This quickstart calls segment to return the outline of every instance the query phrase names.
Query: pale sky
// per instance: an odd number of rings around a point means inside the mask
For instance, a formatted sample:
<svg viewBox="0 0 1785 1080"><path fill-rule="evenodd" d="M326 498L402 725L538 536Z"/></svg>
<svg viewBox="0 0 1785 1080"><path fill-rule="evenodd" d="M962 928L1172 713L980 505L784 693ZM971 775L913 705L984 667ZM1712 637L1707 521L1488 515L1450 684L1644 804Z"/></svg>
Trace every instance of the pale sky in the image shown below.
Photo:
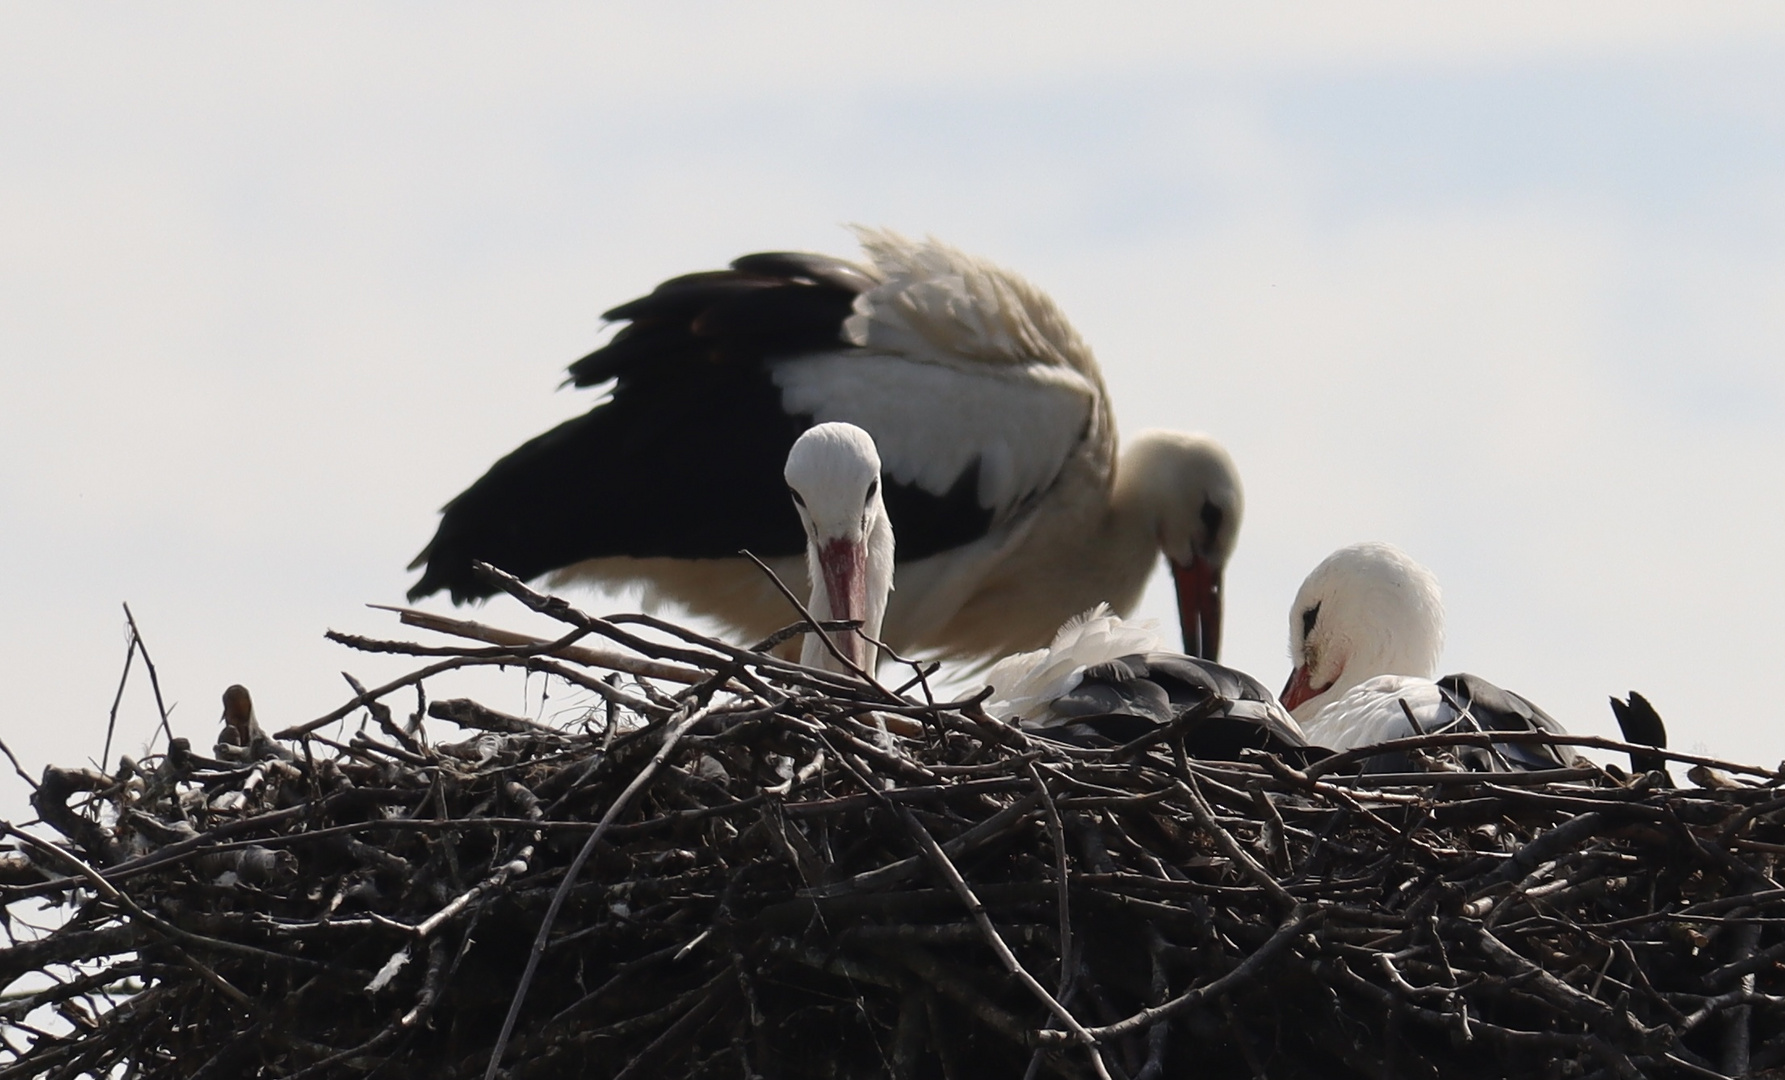
<svg viewBox="0 0 1785 1080"><path fill-rule="evenodd" d="M1614 733L1605 695L1642 689L1668 718L1677 746L1768 764L1785 756L1771 691L1785 629L1785 9L1773 4L841 4L0 5L0 555L13 582L0 611L1 734L32 771L97 755L124 648L121 600L142 623L180 732L209 746L224 685L247 683L269 728L313 718L344 699L343 668L372 683L407 666L325 643L324 629L401 634L366 602L399 603L439 506L515 445L590 404L558 386L563 367L600 341L599 313L670 276L769 248L852 253L849 221L932 235L1018 270L1057 298L1102 360L1124 432L1157 426L1210 430L1235 452L1249 507L1230 577L1226 662L1281 685L1288 605L1304 573L1341 543L1389 539L1432 567L1445 586L1450 626L1443 670L1470 670L1532 697L1577 731ZM122 750L149 738L154 708L137 680L121 711ZM477 686L492 705L538 709L515 676ZM503 600L473 616L523 629L533 625ZM1162 579L1141 612L1173 624ZM21 814L22 784L0 780L0 810Z"/></svg>

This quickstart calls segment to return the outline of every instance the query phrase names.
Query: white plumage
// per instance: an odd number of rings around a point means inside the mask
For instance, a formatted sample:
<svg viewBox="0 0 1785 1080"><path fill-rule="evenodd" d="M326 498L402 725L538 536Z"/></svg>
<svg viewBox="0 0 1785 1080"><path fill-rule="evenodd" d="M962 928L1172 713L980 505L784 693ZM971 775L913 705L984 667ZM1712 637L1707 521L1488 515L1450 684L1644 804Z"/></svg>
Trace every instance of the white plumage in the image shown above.
<svg viewBox="0 0 1785 1080"><path fill-rule="evenodd" d="M1223 571L1235 544L1244 501L1237 472L1225 449L1205 434L1141 431L1118 456L1113 412L1096 360L1051 298L1017 275L939 242L861 228L865 266L809 254L746 255L729 270L676 278L609 314L627 323L608 344L570 368L577 385L609 387L610 400L511 453L448 506L411 597L448 587L459 600L488 594L470 566L480 558L523 576L634 586L757 637L783 625L785 605L738 549L752 549L793 584L806 572L782 511L767 496L793 435L810 423L851 422L874 438L900 537L899 588L884 613L883 636L894 648L981 662L1046 644L1065 620L1102 602L1127 613L1137 604L1161 552L1174 575L1187 651L1212 658L1219 648ZM540 494L578 503L563 511Z"/></svg>
<svg viewBox="0 0 1785 1080"><path fill-rule="evenodd" d="M1432 678L1400 675L1381 675L1359 684L1310 714L1298 709L1304 730L1315 744L1337 751L1372 745L1416 734L1444 731L1455 718ZM1420 731L1415 733L1406 714L1409 709L1420 722Z"/></svg>
<svg viewBox="0 0 1785 1080"><path fill-rule="evenodd" d="M824 353L786 361L772 373L787 412L810 415L820 421L844 421L879 430L888 476L941 497L970 469L976 469L980 504L993 512L993 522L1007 521L1058 478L1096 403L1100 388L1075 372L1041 365L954 364L944 359L915 361L910 354L871 355Z"/></svg>
<svg viewBox="0 0 1785 1080"><path fill-rule="evenodd" d="M983 706L990 715L1011 721L1038 718L1050 704L1079 686L1088 670L1132 654L1152 652L1162 647L1155 622L1131 623L1114 614L1106 603L1065 622L1046 648L1006 656L986 672L986 683L994 690Z"/></svg>
<svg viewBox="0 0 1785 1080"><path fill-rule="evenodd" d="M1563 731L1561 725L1528 700L1469 674L1450 675L1434 682L1443 642L1443 612L1440 588L1433 574L1392 544L1361 542L1338 550L1318 565L1301 586L1290 612L1290 654L1295 666L1280 698L1314 744L1341 751L1414 735L1458 730ZM1464 752L1463 757L1480 767L1548 767L1578 759L1568 748L1506 742L1489 751Z"/></svg>
<svg viewBox="0 0 1785 1080"><path fill-rule="evenodd" d="M1335 739L1349 738L1353 729L1379 722L1360 712L1365 702L1406 687L1402 683L1381 683L1365 695L1316 722L1316 717L1357 686L1380 676L1405 676L1428 682L1434 678L1443 643L1442 593L1435 576L1401 550L1387 543L1367 542L1340 548L1320 563L1303 582L1291 607L1290 654L1295 668L1281 698L1303 725L1328 734L1309 734L1322 745L1339 748Z"/></svg>
<svg viewBox="0 0 1785 1080"><path fill-rule="evenodd" d="M926 648L969 660L1001 656L1045 643L1065 620L1102 602L1121 613L1133 610L1160 551L1175 570L1187 650L1213 658L1219 651L1221 574L1234 546L1244 502L1237 471L1223 447L1205 435L1142 431L1119 459L1111 405L1094 356L1050 297L1016 274L932 239L917 242L883 230L859 229L858 234L879 283L859 296L845 327L850 342L871 352L818 353L780 363L772 373L787 411L854 423L873 433L887 478L945 496L976 466L978 503L991 514L990 528L976 541L899 567L900 592L889 607L885 635L894 648Z"/></svg>

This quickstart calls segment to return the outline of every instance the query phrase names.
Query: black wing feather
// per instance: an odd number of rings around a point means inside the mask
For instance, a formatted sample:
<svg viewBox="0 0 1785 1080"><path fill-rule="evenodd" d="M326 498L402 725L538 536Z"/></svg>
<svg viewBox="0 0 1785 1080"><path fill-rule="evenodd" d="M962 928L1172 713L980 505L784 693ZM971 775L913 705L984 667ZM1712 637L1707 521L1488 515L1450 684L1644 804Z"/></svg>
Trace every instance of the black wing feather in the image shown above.
<svg viewBox="0 0 1785 1080"><path fill-rule="evenodd" d="M878 280L858 265L842 259L814 253L792 252L767 252L741 256L730 265L738 272L775 278L809 282L853 295L865 292L877 285Z"/></svg>
<svg viewBox="0 0 1785 1080"><path fill-rule="evenodd" d="M1627 702L1615 697L1610 697L1610 705L1626 742L1666 749L1667 736L1664 722L1652 705L1639 693L1631 691ZM1667 758L1659 755L1648 755L1631 752L1630 757L1632 768L1639 772L1666 772Z"/></svg>
<svg viewBox="0 0 1785 1080"><path fill-rule="evenodd" d="M798 253L762 253L738 259L731 269L683 275L607 312L607 318L627 322L607 344L569 366L569 381L580 388L614 382L610 400L514 449L445 507L436 534L423 553L426 569L408 595L413 600L447 588L456 602L489 596L494 590L472 573L472 560L486 561L526 580L595 557L725 558L746 548L763 557L795 555L804 549L803 531L784 491L783 471L787 452L813 418L785 413L769 370L775 360L849 347L842 330L858 295L876 282L869 272L839 259ZM979 504L976 467L969 467L951 491L939 497L912 486L887 482L884 496L902 561L917 560L977 539L989 529L993 512Z"/></svg>
<svg viewBox="0 0 1785 1080"><path fill-rule="evenodd" d="M1192 713L1206 714L1183 730L1185 752L1200 759L1237 760L1246 748L1300 757L1310 748L1292 722L1279 722L1270 715L1283 713L1273 693L1249 675L1213 662L1167 651L1128 655L1086 671L1078 686L1049 705L1049 717L1031 726L1074 741L1097 745L1122 744Z"/></svg>
<svg viewBox="0 0 1785 1080"><path fill-rule="evenodd" d="M664 394L669 387L658 379L616 389L614 400L535 438L500 460L478 481L447 505L427 555L427 569L408 595L413 599L446 587L457 602L490 595L494 590L471 573L471 560L484 560L526 580L589 558L614 556L704 558L729 557L746 548L764 557L792 555L804 550L804 534L780 476L787 452L806 423L779 410L779 397L765 381L729 373L718 378L690 382L701 392ZM682 435L685 428L701 431L699 449Z"/></svg>
<svg viewBox="0 0 1785 1080"><path fill-rule="evenodd" d="M1437 685L1459 709L1474 719L1476 727L1483 731L1544 731L1565 735L1566 728L1539 707L1524 697L1471 674L1459 673L1437 679ZM1568 747L1529 743L1495 744L1495 750L1517 769L1546 769L1574 765L1579 756Z"/></svg>

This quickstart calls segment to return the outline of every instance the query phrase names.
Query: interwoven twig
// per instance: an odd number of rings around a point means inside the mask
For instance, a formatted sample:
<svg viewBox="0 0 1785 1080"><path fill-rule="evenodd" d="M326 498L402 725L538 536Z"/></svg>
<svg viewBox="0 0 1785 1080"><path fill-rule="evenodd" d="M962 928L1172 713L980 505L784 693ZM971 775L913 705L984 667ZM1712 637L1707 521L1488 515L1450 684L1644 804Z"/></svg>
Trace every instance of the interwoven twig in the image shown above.
<svg viewBox="0 0 1785 1080"><path fill-rule="evenodd" d="M1354 758L1297 769L1279 760L1191 761L1169 740L1113 751L1062 745L996 723L971 701L941 703L741 648L645 618L597 619L511 582L506 586L569 628L553 642L479 628L444 646L338 637L354 647L427 655L433 663L288 732L289 756L225 746L206 758L181 741L129 772L48 769L33 799L44 824L0 858L12 938L2 952L0 1077L483 1076L542 923L580 849L590 856L562 902L498 1069L508 1077L1161 1077L1767 1076L1785 1067L1785 897L1772 868L1785 843L1785 797L1778 772L1670 754L1717 772L1713 786L1688 788L1593 768L1499 775L1447 772L1441 739L1407 740L1433 771L1360 777ZM411 727L393 719L383 699L454 667L496 664L544 672L586 689L594 703L584 721L560 729L461 700L433 701ZM41 933L25 926L39 899L62 903L66 919ZM368 729L331 738L323 732L358 709L370 709Z"/></svg>

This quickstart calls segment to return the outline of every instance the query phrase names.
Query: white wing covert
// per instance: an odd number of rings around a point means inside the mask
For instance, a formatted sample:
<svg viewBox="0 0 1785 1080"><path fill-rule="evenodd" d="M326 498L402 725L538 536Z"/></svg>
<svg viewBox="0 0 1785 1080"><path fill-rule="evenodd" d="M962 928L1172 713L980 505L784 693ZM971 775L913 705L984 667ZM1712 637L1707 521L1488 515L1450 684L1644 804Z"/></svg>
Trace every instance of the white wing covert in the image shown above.
<svg viewBox="0 0 1785 1080"><path fill-rule="evenodd" d="M1049 489L1085 435L1096 408L1098 389L1071 370L1037 364L1021 366L974 365L895 355L824 353L777 363L772 373L788 413L811 415L816 423L839 421L855 424L873 434L887 476L940 497L948 494L966 471L977 464L979 502L1000 523L1018 515L1032 499Z"/></svg>
<svg viewBox="0 0 1785 1080"><path fill-rule="evenodd" d="M1322 708L1302 727L1311 743L1336 751L1343 751L1416 734L1402 706L1403 700L1419 721L1422 729L1441 727L1455 712L1448 709L1437 686L1431 680L1411 676L1383 675L1365 681Z"/></svg>
<svg viewBox="0 0 1785 1080"><path fill-rule="evenodd" d="M1052 485L1073 453L1101 421L1104 389L1091 353L1051 299L1021 277L934 240L913 241L884 230L856 229L879 282L857 297L843 333L856 350L808 354L774 364L772 376L787 412L858 425L874 435L887 475L939 497L948 494L968 469L977 465L977 498L998 525L1017 516Z"/></svg>

